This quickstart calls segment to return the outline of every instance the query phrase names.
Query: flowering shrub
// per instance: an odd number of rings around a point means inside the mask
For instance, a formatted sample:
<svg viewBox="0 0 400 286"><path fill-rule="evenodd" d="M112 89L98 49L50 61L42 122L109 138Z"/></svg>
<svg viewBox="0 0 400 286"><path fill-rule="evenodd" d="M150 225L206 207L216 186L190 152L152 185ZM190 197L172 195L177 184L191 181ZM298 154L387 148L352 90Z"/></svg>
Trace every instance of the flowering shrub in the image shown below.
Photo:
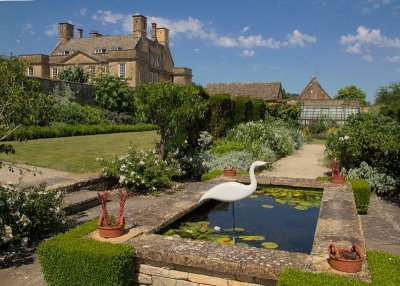
<svg viewBox="0 0 400 286"><path fill-rule="evenodd" d="M12 185L4 185L0 187L0 249L11 244L21 244L26 245L29 241L34 240L52 233L62 230L65 223L65 219L64 214L61 208L62 200L62 193L59 191L50 191L46 190L44 185L22 189Z"/></svg>
<svg viewBox="0 0 400 286"><path fill-rule="evenodd" d="M170 187L172 184L172 177L180 174L181 172L179 165L176 160L171 157L172 153L164 160L158 161L158 153L157 149L145 151L138 151L134 148L130 147L127 155L119 157L114 157L113 161L108 161L103 158L98 159L102 168L103 175L113 177L117 179L121 185L125 186L130 190L136 192L153 192L160 189Z"/></svg>
<svg viewBox="0 0 400 286"><path fill-rule="evenodd" d="M345 124L336 131L328 136L326 147L328 154L331 158L337 158L341 161L341 165L347 169L351 169L358 168L362 162L365 162L374 169L393 178L399 177L400 171L400 124L394 120L372 113L360 113L349 117ZM398 189L400 184L397 184Z"/></svg>
<svg viewBox="0 0 400 286"><path fill-rule="evenodd" d="M222 170L226 167L230 167L235 166L238 170L247 171L252 163L252 162L256 160L250 152L246 150L241 151L235 151L227 153L221 156L216 156L209 152L204 153L205 165L209 170Z"/></svg>

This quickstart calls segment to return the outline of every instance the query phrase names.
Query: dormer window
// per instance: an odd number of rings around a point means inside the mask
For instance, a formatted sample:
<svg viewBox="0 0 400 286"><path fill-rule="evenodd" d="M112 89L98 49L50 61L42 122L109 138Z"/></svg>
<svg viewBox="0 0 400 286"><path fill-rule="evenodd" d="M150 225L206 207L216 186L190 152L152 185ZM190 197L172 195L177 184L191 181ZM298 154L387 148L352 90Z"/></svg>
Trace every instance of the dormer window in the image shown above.
<svg viewBox="0 0 400 286"><path fill-rule="evenodd" d="M95 50L95 54L102 54L106 52L106 48L96 48Z"/></svg>

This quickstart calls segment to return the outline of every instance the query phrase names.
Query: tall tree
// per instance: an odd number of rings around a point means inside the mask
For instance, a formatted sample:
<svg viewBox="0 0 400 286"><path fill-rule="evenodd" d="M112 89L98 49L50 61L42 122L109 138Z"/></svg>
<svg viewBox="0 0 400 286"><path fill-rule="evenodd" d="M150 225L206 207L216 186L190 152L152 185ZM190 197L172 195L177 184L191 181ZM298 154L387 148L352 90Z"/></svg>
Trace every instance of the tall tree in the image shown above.
<svg viewBox="0 0 400 286"><path fill-rule="evenodd" d="M174 140L185 140L187 137L187 130L199 119L203 118L207 108L207 101L201 97L201 91L196 85L179 85L168 82L158 82L160 83L145 84L139 85L135 96L137 111L142 113L148 118L150 122L158 126L160 135L159 150L159 160L165 159L166 155L166 148L167 144Z"/></svg>
<svg viewBox="0 0 400 286"><path fill-rule="evenodd" d="M367 104L366 98L366 94L359 88L354 85L349 85L338 90L337 94L333 97L336 99L342 100L353 99L359 100L361 104Z"/></svg>
<svg viewBox="0 0 400 286"><path fill-rule="evenodd" d="M389 105L400 102L400 82L393 82L387 86L379 87L379 88L376 94L375 101L376 104Z"/></svg>

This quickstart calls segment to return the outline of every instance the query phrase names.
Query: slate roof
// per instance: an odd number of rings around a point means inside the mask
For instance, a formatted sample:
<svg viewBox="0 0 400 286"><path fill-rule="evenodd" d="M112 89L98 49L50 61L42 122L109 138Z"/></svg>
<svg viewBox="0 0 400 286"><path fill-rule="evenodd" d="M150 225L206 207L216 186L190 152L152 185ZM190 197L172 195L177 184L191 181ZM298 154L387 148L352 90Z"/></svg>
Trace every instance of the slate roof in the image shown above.
<svg viewBox="0 0 400 286"><path fill-rule="evenodd" d="M79 51L84 53L99 61L108 60L110 52L115 51L120 51L133 50L136 46L138 39L133 37L132 35L114 35L110 36L103 36L95 37L77 38L71 39L65 43L59 43L53 51L52 50L51 56L58 56L65 51L69 51L68 55L57 57L52 57L52 62L59 62L68 57L69 57ZM105 49L106 53L95 53L95 49Z"/></svg>
<svg viewBox="0 0 400 286"><path fill-rule="evenodd" d="M209 94L221 94L226 93L232 96L249 96L255 98L259 98L268 101L279 101L282 99L281 88L281 82L257 82L255 83L208 83L206 89Z"/></svg>

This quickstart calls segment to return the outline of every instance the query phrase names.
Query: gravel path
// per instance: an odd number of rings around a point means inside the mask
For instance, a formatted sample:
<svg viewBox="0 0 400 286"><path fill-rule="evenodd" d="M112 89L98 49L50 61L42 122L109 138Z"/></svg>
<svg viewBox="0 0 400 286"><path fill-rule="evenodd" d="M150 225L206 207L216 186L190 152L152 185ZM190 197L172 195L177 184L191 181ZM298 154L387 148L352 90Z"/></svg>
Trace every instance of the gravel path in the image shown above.
<svg viewBox="0 0 400 286"><path fill-rule="evenodd" d="M266 171L262 172L262 175L267 176L279 177L302 178L314 179L319 176L325 176L330 170L329 168L325 167L322 160L324 155L325 146L320 144L306 144L299 150L297 150L295 154L281 159L274 163L274 169L271 171Z"/></svg>

